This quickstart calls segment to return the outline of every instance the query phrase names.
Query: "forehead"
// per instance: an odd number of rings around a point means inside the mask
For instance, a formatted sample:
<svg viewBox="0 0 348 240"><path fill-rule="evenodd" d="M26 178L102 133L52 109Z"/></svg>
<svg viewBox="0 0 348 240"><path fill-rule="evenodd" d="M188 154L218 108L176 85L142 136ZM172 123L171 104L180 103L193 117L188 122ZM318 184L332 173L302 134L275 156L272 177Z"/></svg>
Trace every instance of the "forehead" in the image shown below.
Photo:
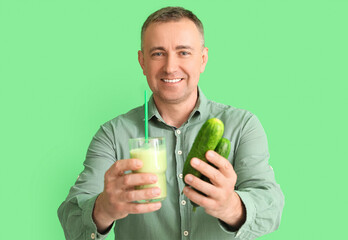
<svg viewBox="0 0 348 240"><path fill-rule="evenodd" d="M157 46L168 47L174 47L177 45L191 45L189 46L201 45L202 36L199 31L194 22L186 18L184 18L177 21L163 22L159 22L151 23L145 31L143 41L144 48Z"/></svg>

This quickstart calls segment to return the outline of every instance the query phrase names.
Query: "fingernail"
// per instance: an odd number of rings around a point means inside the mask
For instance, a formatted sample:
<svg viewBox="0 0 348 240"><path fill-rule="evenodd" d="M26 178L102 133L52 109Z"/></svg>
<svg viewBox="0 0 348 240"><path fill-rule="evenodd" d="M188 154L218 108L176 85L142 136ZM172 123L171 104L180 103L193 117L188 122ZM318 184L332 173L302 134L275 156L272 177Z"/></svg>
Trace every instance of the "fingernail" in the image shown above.
<svg viewBox="0 0 348 240"><path fill-rule="evenodd" d="M185 178L186 182L188 182L188 183L192 182L193 178L191 175L187 175Z"/></svg>
<svg viewBox="0 0 348 240"><path fill-rule="evenodd" d="M154 204L154 209L157 210L161 208L161 204L162 203L158 202Z"/></svg>
<svg viewBox="0 0 348 240"><path fill-rule="evenodd" d="M156 188L152 189L152 194L154 195L158 195L160 193L160 189L159 188Z"/></svg>
<svg viewBox="0 0 348 240"><path fill-rule="evenodd" d="M136 167L141 167L142 165L142 161L138 160L136 160Z"/></svg>
<svg viewBox="0 0 348 240"><path fill-rule="evenodd" d="M198 166L200 163L200 162L197 158L193 158L191 162L192 165Z"/></svg>
<svg viewBox="0 0 348 240"><path fill-rule="evenodd" d="M215 152L211 150L209 150L207 154L209 158L210 157L214 157L215 156Z"/></svg>
<svg viewBox="0 0 348 240"><path fill-rule="evenodd" d="M157 177L158 176L154 175L150 177L150 181L154 183L157 182Z"/></svg>
<svg viewBox="0 0 348 240"><path fill-rule="evenodd" d="M185 187L183 190L184 193L187 193L188 191L188 187Z"/></svg>

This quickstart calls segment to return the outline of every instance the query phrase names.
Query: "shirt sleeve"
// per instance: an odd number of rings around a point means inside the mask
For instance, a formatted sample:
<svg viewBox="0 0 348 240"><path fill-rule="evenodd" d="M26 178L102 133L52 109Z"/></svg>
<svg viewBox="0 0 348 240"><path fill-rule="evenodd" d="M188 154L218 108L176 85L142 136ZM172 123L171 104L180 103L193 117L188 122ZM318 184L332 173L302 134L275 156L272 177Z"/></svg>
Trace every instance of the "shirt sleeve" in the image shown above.
<svg viewBox="0 0 348 240"><path fill-rule="evenodd" d="M272 167L268 164L269 155L267 139L264 130L256 116L252 115L246 122L241 132L241 136L239 144L236 149L232 164L237 175L236 192L240 197L246 209L246 220L239 230L235 232L231 231L225 223L219 221L220 226L224 231L229 232L237 239L254 239L276 230L279 226L284 203L284 197L279 185L276 183L274 173Z"/></svg>
<svg viewBox="0 0 348 240"><path fill-rule="evenodd" d="M94 204L97 197L103 190L104 184L104 174L115 161L115 146L112 140L113 139L111 130L104 126L102 126L94 136L89 146L84 164L84 169L78 178L75 184L71 189L65 201L60 206L58 210L58 216L67 240L104 239L107 237L107 233L103 235L97 232L97 228L92 218L92 213L94 208Z"/></svg>

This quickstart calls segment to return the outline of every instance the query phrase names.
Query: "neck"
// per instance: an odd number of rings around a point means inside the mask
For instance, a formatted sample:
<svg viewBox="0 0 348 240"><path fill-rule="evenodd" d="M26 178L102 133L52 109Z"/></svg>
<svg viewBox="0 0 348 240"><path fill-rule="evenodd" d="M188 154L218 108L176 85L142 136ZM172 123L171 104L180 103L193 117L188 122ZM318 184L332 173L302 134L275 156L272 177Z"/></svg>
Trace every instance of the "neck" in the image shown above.
<svg viewBox="0 0 348 240"><path fill-rule="evenodd" d="M186 101L178 103L164 103L160 101L156 100L156 98L154 98L155 103L158 110L164 121L169 125L178 128L184 123L188 120L189 117L195 106L198 99L198 94L189 99Z"/></svg>

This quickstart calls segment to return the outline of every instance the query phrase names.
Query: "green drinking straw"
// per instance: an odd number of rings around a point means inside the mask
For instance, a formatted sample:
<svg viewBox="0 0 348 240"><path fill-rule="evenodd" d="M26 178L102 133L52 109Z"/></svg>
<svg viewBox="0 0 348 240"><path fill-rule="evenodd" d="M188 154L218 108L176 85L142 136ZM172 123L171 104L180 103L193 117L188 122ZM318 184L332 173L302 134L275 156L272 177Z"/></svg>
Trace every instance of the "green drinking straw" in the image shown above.
<svg viewBox="0 0 348 240"><path fill-rule="evenodd" d="M145 143L148 143L148 110L147 97L147 93L145 89L145 104L144 102L145 108L144 112L145 118Z"/></svg>

